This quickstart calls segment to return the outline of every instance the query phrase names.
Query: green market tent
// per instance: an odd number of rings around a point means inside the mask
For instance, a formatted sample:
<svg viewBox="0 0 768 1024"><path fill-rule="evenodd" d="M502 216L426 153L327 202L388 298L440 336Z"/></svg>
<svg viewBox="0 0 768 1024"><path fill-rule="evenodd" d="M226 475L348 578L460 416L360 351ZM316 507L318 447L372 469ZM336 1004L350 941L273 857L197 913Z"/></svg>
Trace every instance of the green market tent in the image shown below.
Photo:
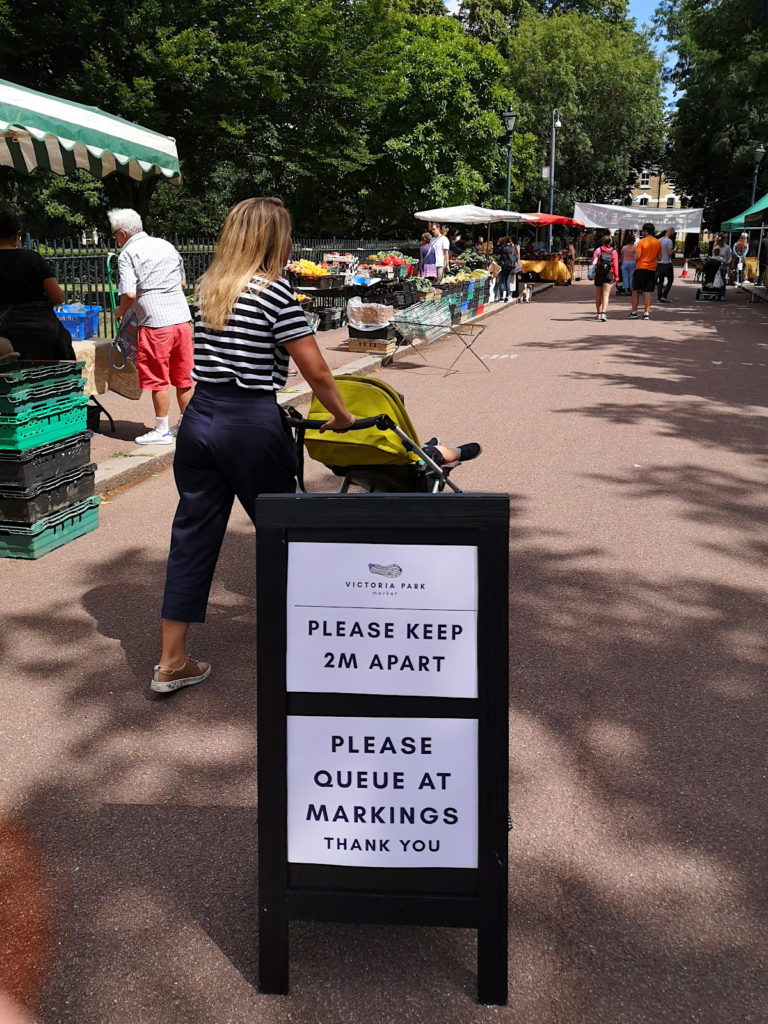
<svg viewBox="0 0 768 1024"><path fill-rule="evenodd" d="M157 175L175 184L180 182L179 160L174 140L98 109L31 90L0 79L0 164L14 168L17 172L30 173L39 167L62 175L81 169L101 178L116 171L137 181Z"/></svg>
<svg viewBox="0 0 768 1024"><path fill-rule="evenodd" d="M750 227L760 227L766 218L768 218L768 194L766 194L746 210L740 214L726 221L721 223L720 232L729 232L740 231Z"/></svg>

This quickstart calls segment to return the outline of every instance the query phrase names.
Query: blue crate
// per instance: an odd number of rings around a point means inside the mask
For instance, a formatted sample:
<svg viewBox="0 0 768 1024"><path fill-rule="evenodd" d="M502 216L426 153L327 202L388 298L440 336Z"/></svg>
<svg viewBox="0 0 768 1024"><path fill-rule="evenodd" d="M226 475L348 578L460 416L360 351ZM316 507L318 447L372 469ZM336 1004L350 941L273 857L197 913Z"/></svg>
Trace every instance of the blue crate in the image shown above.
<svg viewBox="0 0 768 1024"><path fill-rule="evenodd" d="M462 302L460 307L461 313L466 313L469 309L469 305L470 305L468 301L464 301L466 302Z"/></svg>
<svg viewBox="0 0 768 1024"><path fill-rule="evenodd" d="M96 305L70 304L55 307L56 316L71 334L73 340L85 340L99 334L99 315L102 311L103 307Z"/></svg>

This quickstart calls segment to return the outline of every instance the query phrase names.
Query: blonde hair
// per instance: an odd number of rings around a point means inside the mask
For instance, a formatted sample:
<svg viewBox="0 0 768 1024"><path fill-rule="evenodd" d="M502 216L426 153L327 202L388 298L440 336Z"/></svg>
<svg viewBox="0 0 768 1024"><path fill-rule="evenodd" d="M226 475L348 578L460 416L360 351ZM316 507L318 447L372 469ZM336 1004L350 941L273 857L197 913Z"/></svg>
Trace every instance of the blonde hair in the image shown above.
<svg viewBox="0 0 768 1024"><path fill-rule="evenodd" d="M247 289L256 294L273 281L278 280L290 254L291 234L291 216L279 198L259 197L242 201L229 212L223 226L211 265L198 281L195 295L203 322L215 330L224 330L239 295ZM249 286L252 278L257 275L264 279Z"/></svg>

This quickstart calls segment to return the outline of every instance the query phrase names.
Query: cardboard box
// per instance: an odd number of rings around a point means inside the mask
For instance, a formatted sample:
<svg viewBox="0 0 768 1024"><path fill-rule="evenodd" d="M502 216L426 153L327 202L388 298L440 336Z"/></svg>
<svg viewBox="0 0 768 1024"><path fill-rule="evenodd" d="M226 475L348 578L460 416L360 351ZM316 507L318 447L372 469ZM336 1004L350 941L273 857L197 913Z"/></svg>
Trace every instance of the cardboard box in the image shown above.
<svg viewBox="0 0 768 1024"><path fill-rule="evenodd" d="M348 350L355 352L360 352L372 354L379 354L388 355L393 353L396 349L396 341L392 340L355 338L350 337L348 341Z"/></svg>

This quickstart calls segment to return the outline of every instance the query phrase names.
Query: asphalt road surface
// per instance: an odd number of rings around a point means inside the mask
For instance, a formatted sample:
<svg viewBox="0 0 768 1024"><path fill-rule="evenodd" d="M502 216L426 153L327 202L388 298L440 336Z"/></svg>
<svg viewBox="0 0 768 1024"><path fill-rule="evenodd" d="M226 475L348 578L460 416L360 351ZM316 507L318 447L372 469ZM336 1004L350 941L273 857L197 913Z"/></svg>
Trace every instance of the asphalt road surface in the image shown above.
<svg viewBox="0 0 768 1024"><path fill-rule="evenodd" d="M7 601L0 643L2 678L0 740L0 953L3 983L46 1024L741 1024L768 1021L766 935L766 747L765 742L768 309L730 291L727 303L696 303L693 285L677 281L669 307L655 307L651 322L626 321L627 300L614 300L606 324L591 321L592 287L586 281L493 316L476 348L489 372L468 353L448 378L442 372L458 350L448 341L429 349L426 363L406 353L383 376L402 391L419 431L448 442L481 441L485 453L454 475L465 490L511 493L510 678L510 1003L492 1009L475 1003L475 935L467 930L292 924L290 997L262 996L257 989L253 534L241 509L232 516L205 626L195 629L190 650L214 664L211 680L159 703L143 696L156 656L156 622L174 495L171 472L162 472L103 504L99 531L33 563L1 562L0 579ZM332 490L335 478L316 466L308 474L311 489Z"/></svg>

